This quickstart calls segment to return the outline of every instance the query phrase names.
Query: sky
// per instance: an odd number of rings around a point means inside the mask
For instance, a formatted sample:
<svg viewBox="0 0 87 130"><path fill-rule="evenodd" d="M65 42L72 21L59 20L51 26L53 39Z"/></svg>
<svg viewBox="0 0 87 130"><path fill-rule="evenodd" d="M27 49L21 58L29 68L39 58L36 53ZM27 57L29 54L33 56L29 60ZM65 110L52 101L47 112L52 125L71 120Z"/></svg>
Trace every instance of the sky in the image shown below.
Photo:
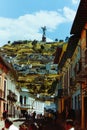
<svg viewBox="0 0 87 130"><path fill-rule="evenodd" d="M30 41L36 40L41 41L43 32L42 27L46 26L46 41L49 42L55 41L55 39L61 40L65 40L65 38L70 36L70 32L72 25L74 19L80 2L80 0L0 0L0 46L2 46L8 43L8 41L12 41L10 42L21 40L32 40Z"/></svg>

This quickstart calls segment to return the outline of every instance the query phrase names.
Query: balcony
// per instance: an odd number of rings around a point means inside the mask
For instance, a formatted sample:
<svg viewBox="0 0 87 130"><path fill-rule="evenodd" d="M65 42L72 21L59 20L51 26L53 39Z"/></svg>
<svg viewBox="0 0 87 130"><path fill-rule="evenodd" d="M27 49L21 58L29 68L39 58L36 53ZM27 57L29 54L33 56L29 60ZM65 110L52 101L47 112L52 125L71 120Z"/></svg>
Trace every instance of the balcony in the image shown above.
<svg viewBox="0 0 87 130"><path fill-rule="evenodd" d="M7 99L11 101L16 102L17 100L17 95L10 90L8 92Z"/></svg>
<svg viewBox="0 0 87 130"><path fill-rule="evenodd" d="M82 52L82 56L80 61L76 64L75 68L76 76L76 81L78 82L82 81L80 82L85 82L85 81L87 78L87 49L86 47L85 51Z"/></svg>

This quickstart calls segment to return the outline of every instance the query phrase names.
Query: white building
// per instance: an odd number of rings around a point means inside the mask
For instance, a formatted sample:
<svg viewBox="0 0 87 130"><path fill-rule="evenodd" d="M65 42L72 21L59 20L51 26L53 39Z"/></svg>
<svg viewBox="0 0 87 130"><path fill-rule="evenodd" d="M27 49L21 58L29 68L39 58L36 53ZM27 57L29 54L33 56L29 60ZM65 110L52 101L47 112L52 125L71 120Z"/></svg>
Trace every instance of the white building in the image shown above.
<svg viewBox="0 0 87 130"><path fill-rule="evenodd" d="M35 100L37 99L33 96L35 95L30 94L28 89L24 88L21 89L20 98L21 108L21 112L24 116L25 112L32 113L35 111L37 115L38 114L44 114L44 102L42 102L38 100Z"/></svg>

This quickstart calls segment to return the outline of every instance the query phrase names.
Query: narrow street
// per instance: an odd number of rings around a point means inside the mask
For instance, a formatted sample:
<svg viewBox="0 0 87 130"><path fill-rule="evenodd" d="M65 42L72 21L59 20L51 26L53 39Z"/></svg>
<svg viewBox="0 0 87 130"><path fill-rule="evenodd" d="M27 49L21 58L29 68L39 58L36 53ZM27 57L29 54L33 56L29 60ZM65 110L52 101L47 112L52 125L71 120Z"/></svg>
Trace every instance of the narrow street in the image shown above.
<svg viewBox="0 0 87 130"><path fill-rule="evenodd" d="M15 0L12 3L6 0L7 4L2 2L1 14L0 21L3 23L0 23L0 58L0 130L6 130L12 128L14 130L16 125L20 130L87 130L87 0L69 0L69 1L66 6L66 0L60 1L59 3L52 1L44 3L40 1L32 3L31 1L24 1L23 3ZM7 13L4 16L3 12ZM24 8L18 8L22 6ZM10 117L10 120L6 119Z"/></svg>

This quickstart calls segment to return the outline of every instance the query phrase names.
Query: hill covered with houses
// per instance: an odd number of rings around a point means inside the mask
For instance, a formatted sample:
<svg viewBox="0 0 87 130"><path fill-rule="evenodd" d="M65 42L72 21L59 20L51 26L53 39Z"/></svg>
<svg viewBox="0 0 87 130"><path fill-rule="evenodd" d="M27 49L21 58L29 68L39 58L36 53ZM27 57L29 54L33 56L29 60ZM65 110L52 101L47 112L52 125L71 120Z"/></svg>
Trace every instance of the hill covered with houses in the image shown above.
<svg viewBox="0 0 87 130"><path fill-rule="evenodd" d="M54 64L54 62L56 54L57 48L62 48L65 43L63 41L61 42L45 43L47 42L39 42L35 40L34 41L30 41L24 40L26 41L14 41L13 43L7 42L9 43L5 45L0 48L0 53L3 58L12 65L12 66L17 72L18 79L17 80L17 86L20 87L24 87L29 89L29 92L36 95L36 94L47 95L53 95L55 90L55 87L57 82L58 76L57 71L58 73L58 65L56 64ZM66 45L67 47L67 44Z"/></svg>

